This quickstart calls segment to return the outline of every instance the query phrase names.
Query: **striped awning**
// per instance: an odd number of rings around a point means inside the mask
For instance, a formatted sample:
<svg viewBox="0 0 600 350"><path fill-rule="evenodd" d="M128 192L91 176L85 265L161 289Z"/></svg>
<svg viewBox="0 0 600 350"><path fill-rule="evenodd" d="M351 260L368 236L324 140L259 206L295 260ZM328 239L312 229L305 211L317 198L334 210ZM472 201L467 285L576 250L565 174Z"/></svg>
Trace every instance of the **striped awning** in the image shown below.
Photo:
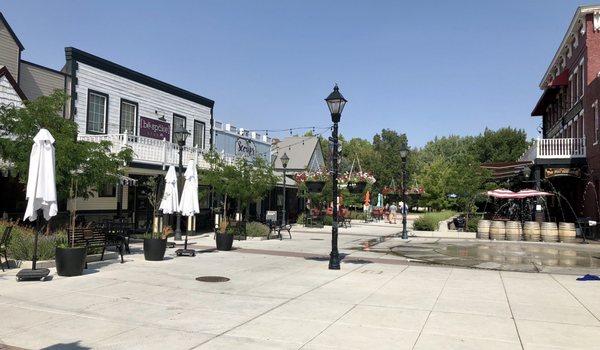
<svg viewBox="0 0 600 350"><path fill-rule="evenodd" d="M487 195L491 197L505 199L520 199L532 197L549 196L553 195L552 193L534 190L532 189L523 189L518 192L514 192L510 190L506 189L497 189L492 191L487 191Z"/></svg>

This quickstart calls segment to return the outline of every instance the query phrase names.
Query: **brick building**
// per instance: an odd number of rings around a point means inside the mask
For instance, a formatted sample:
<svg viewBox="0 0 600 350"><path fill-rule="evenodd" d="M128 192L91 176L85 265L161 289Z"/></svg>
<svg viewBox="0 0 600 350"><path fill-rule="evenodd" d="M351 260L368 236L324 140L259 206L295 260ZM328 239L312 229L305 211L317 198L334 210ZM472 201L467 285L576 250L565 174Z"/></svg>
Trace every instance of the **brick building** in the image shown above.
<svg viewBox="0 0 600 350"><path fill-rule="evenodd" d="M532 176L538 187L552 191L556 190L560 195L554 197L549 204L551 219L563 220L562 215L566 215L569 221L582 216L600 219L598 200L600 196L600 105L600 5L595 6L582 6L577 9L557 50L541 80L539 86L543 93L530 115L541 118L541 136L523 157L520 161L530 161L533 166ZM559 215L558 209L565 213Z"/></svg>

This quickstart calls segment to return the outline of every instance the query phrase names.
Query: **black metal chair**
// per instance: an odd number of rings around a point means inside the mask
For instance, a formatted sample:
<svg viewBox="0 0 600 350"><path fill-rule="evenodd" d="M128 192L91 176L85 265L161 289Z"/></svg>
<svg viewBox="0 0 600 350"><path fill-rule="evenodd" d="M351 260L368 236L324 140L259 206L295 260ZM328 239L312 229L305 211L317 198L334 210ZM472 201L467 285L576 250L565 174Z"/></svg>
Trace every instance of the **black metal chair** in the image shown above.
<svg viewBox="0 0 600 350"><path fill-rule="evenodd" d="M10 268L7 255L8 247L8 245L10 241L11 234L13 227L14 226L7 226L4 231L2 237L0 237L0 266L2 269L2 271L5 271L3 266L2 265L1 255L3 254L6 262L7 268Z"/></svg>

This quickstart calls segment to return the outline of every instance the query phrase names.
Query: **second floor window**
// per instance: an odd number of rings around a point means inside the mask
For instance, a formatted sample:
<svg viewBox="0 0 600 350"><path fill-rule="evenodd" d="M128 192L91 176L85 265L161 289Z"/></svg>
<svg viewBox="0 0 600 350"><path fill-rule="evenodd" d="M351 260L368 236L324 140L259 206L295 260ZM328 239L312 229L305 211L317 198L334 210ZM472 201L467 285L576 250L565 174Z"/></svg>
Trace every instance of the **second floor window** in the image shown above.
<svg viewBox="0 0 600 350"><path fill-rule="evenodd" d="M93 133L106 133L106 123L108 107L108 95L90 90L88 93L87 119L86 132Z"/></svg>
<svg viewBox="0 0 600 350"><path fill-rule="evenodd" d="M194 121L193 142L193 146L195 147L204 148L205 127L205 123L198 121Z"/></svg>
<svg viewBox="0 0 600 350"><path fill-rule="evenodd" d="M592 108L592 109L594 120L594 138L596 144L599 140L599 127L600 129L599 119L598 102L597 100L593 103Z"/></svg>
<svg viewBox="0 0 600 350"><path fill-rule="evenodd" d="M121 100L120 121L120 133L136 134L137 107L137 104L129 101Z"/></svg>
<svg viewBox="0 0 600 350"><path fill-rule="evenodd" d="M175 136L175 132L181 128L185 129L186 127L186 118L182 116L177 115L173 115L172 135L172 142L176 142Z"/></svg>

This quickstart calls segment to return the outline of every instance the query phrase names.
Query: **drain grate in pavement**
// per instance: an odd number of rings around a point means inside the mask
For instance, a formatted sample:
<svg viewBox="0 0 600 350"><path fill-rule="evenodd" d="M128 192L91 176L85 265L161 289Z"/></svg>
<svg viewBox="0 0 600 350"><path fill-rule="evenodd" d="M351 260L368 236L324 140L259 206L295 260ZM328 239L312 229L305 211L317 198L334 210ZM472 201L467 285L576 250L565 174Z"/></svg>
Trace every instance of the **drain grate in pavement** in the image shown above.
<svg viewBox="0 0 600 350"><path fill-rule="evenodd" d="M196 278L197 281L206 282L226 282L230 280L229 278L220 276L202 276Z"/></svg>

